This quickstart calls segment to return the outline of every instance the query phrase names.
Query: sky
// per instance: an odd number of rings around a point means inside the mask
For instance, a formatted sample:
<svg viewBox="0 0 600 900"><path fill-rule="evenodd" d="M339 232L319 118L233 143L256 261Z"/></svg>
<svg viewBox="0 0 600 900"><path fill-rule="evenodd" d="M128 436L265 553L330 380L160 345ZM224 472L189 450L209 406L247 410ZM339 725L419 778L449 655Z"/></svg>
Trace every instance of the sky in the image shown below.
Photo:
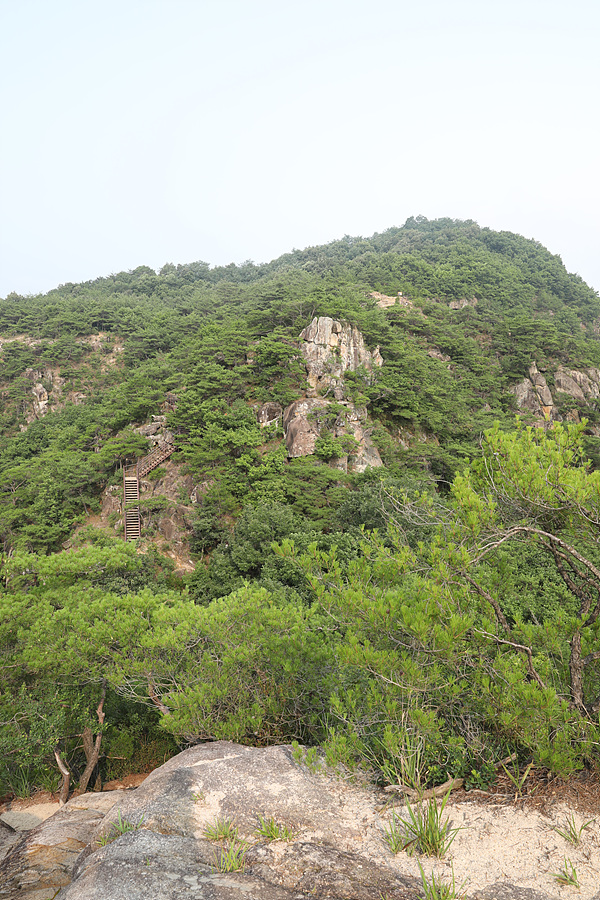
<svg viewBox="0 0 600 900"><path fill-rule="evenodd" d="M146 264L157 270L166 263L269 261L283 253L352 235L370 236L418 215L476 220L481 226L512 231L541 242L596 289L600 289L600 169L599 165L600 3L592 0L362 0L15 0L0 0L0 296L46 292L61 283L83 281Z"/></svg>

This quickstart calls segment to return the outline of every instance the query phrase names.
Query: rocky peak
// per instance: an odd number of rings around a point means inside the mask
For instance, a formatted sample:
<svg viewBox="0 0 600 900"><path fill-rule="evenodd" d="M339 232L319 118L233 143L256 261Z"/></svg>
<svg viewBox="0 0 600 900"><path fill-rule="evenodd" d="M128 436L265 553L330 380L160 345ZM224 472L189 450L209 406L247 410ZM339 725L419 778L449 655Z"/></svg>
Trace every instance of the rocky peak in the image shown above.
<svg viewBox="0 0 600 900"><path fill-rule="evenodd" d="M342 400L344 395L342 376L347 371L355 371L361 367L370 372L382 365L383 361L378 347L372 352L367 348L363 336L357 327L328 317L315 317L299 336L301 352L305 360L308 372L308 381L311 393L314 397L317 391L322 392L331 390L336 400Z"/></svg>

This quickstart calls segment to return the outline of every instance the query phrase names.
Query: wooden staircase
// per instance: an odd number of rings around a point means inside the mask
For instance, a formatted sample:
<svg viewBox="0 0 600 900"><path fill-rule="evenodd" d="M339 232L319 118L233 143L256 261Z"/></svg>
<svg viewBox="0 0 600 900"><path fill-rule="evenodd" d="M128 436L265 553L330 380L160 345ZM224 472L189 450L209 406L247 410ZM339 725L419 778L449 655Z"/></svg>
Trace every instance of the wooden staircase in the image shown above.
<svg viewBox="0 0 600 900"><path fill-rule="evenodd" d="M137 461L134 465L124 466L123 471L123 507L124 537L125 541L131 541L138 540L141 536L141 521L139 504L140 490L140 479L154 469L171 456L176 448L171 444L164 444L153 450L146 456Z"/></svg>

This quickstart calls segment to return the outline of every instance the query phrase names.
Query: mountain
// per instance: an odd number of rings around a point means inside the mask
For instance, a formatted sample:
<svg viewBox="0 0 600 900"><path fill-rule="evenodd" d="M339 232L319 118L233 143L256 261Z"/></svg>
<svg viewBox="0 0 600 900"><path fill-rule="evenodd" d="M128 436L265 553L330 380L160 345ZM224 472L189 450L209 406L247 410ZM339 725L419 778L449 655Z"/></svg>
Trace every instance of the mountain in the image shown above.
<svg viewBox="0 0 600 900"><path fill-rule="evenodd" d="M457 773L485 770L485 746L499 753L511 740L509 727L492 737L497 698L471 716L467 738L451 714L445 718L410 697L387 699L380 693L389 661L361 695L372 700L352 734L323 723L351 719L357 700L349 648L336 650L338 681L328 653L350 633L376 655L398 653L403 640L380 649L338 608L339 630L331 631L331 598L351 571L365 597L368 553L377 560L373 609L413 587L413 603L428 589L446 611L440 622L422 607L408 631L446 629L457 613L474 653L481 634L510 629L490 650L499 674L510 662L528 685L534 679L517 647L538 647L550 669L574 637L574 624L552 650L534 629L566 612L576 621L583 574L565 572L559 546L525 534L514 555L474 556L473 570L451 557L462 589L472 579L487 611L462 620L473 599L457 601L451 579L431 576L439 562L439 529L459 522L463 471L479 485L495 434L542 460L556 438L562 459L568 456L561 434L575 435L571 459L600 460L600 297L537 242L463 221L418 218L370 238L350 238L284 255L270 263L212 268L204 262L133 270L82 284L66 284L41 296L10 295L0 302L0 530L4 549L5 684L2 689L0 743L6 754L4 782L14 784L16 748L28 746L30 772L47 772L57 746L81 780L99 766L92 731L108 746L103 773L138 754L141 734L159 756L179 742L214 736L239 740L332 740L341 759L363 754L383 770L398 754L398 723L418 709L406 739L418 743L426 733L432 747L422 776L435 781L449 765ZM592 707L596 681L591 657L582 689L557 688L547 728L554 728L565 696L578 712ZM209 702L199 681L173 673L191 666L188 627L206 644L204 680L214 692ZM392 701L399 711L395 732L365 735L365 723ZM261 659L246 672L259 694L229 680L251 646ZM539 758L559 770L575 763L549 739ZM538 745L522 723L513 739L526 753ZM566 515L545 524L555 539L569 526ZM130 472L132 494L124 496L123 465L143 464ZM519 431L515 418L537 426L533 433ZM292 635L311 653L294 655ZM437 710L443 690L429 686ZM392 555L397 569L383 576ZM584 550L593 569L595 550ZM592 642L579 659L595 654Z"/></svg>

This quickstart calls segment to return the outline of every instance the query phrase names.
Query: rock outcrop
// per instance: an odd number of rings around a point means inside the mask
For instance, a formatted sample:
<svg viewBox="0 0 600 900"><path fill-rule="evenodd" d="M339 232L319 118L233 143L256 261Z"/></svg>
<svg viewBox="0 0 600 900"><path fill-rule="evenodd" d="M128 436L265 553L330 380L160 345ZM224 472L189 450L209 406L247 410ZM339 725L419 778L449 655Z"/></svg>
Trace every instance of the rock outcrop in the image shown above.
<svg viewBox="0 0 600 900"><path fill-rule="evenodd" d="M600 370L595 368L578 370L559 367L554 374L554 397L545 377L538 369L534 362L529 368L529 377L510 388L515 397L517 408L541 419L559 421L563 418L560 412L560 394L564 394L583 404L589 404L600 397ZM570 414L569 418L579 418Z"/></svg>
<svg viewBox="0 0 600 900"><path fill-rule="evenodd" d="M355 371L362 366L367 373L382 365L383 361L378 347L372 352L367 348L363 336L356 326L340 322L329 317L315 317L299 336L301 353L306 363L308 374L308 383L314 397L317 391L322 394L331 393L337 401L344 398L343 375L345 371Z"/></svg>
<svg viewBox="0 0 600 900"><path fill-rule="evenodd" d="M455 300L449 302L449 308L453 310L459 310L463 309L467 307L474 307L478 305L478 300L475 296L471 298L462 298Z"/></svg>
<svg viewBox="0 0 600 900"><path fill-rule="evenodd" d="M257 407L257 420L260 426L264 428L269 426L274 423L278 422L282 419L283 411L281 405L276 402L268 402Z"/></svg>
<svg viewBox="0 0 600 900"><path fill-rule="evenodd" d="M89 845L107 813L118 804L123 795L122 791L101 793L89 793L73 799L60 810L36 828L25 832L18 838L0 864L0 900L47 900L56 896L59 890L70 883L73 870L81 853Z"/></svg>
<svg viewBox="0 0 600 900"><path fill-rule="evenodd" d="M349 402L339 402L334 405L329 401L319 398L305 398L294 403L287 407L283 416L284 433L289 457L294 458L314 454L317 439L326 431L334 440L346 436L353 438L357 445L349 452L343 453L332 461L334 466L345 471L363 472L370 467L379 467L383 465L380 455L371 438L371 429L368 424L366 407L358 407Z"/></svg>
<svg viewBox="0 0 600 900"><path fill-rule="evenodd" d="M379 308L385 309L396 306L404 307L408 309L413 308L414 303L406 297L405 298L402 292L398 292L396 296L390 296L373 290L369 295L372 298L376 300L376 303Z"/></svg>
<svg viewBox="0 0 600 900"><path fill-rule="evenodd" d="M70 801L59 812L16 841L0 865L0 899L5 900L181 900L386 900L416 900L423 895L419 863L429 878L433 871L447 883L454 873L462 895L478 900L552 900L553 875L564 855L564 840L548 826L548 819L537 813L530 816L515 807L479 807L475 804L450 802L445 808L458 830L447 860L391 852L384 837L391 820L390 795L366 785L362 787L297 762L291 747L252 748L221 741L196 746L178 755L150 774L136 790L83 795ZM585 848L568 849L580 875L583 900L599 900L593 866L586 866ZM285 839L271 839L259 830L260 820L289 828ZM228 823L233 830L227 842L208 839L218 823ZM514 864L522 854L530 854L526 877L514 882ZM503 816L520 834L503 831L490 836ZM585 839L596 842L599 828L590 825ZM407 811L395 810L396 818L406 816Z"/></svg>
<svg viewBox="0 0 600 900"><path fill-rule="evenodd" d="M372 440L366 409L345 398L344 373L362 368L368 377L375 377L374 371L384 363L378 348L372 351L367 348L362 334L356 327L327 317L315 318L299 335L301 353L307 366L308 396L293 403L284 410L282 420L286 444L290 459L314 454L318 438L326 434L334 440L349 436L354 444L350 450L342 452L330 461L333 466L345 471L363 472L367 467L378 467L382 465L381 457Z"/></svg>
<svg viewBox="0 0 600 900"><path fill-rule="evenodd" d="M586 402L597 399L600 395L600 370L596 368L590 368L582 371L571 369L560 367L554 375L556 390L567 394L578 400Z"/></svg>

